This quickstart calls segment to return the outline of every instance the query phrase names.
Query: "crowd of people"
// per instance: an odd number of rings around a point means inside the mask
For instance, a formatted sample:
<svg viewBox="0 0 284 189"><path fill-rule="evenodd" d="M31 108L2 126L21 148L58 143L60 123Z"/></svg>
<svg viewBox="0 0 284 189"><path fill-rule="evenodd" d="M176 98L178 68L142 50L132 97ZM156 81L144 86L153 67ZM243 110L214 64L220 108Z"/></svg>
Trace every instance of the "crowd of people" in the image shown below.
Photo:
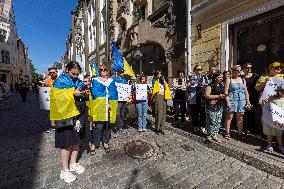
<svg viewBox="0 0 284 189"><path fill-rule="evenodd" d="M117 73L111 75L109 67L103 64L99 65L99 75L93 76L85 75L82 80L78 78L82 71L80 66L76 61L71 61L64 72L58 76L56 68L50 68L45 82L45 86L51 87L50 98L50 115L51 125L55 132L55 147L60 149L60 157L62 166L60 178L69 183L77 179L73 173L82 174L86 168L77 163L80 140L84 140L89 143L89 155L96 155L97 150L101 148L107 153L111 153L111 130L118 136L123 135L128 126L125 121L126 117L131 117L138 132L145 132L147 128L147 112L151 108L155 119L154 132L158 135L165 135L165 128L167 113L167 107L173 100L174 121L186 126L186 117L191 116L191 123L195 130L206 132L208 142L218 142L222 139L218 136L221 125L225 128L224 138L230 141L230 134L233 117L235 116L239 140L246 140L246 133L255 132L255 121L252 117L256 117L259 97L266 84L272 77L283 78L282 70L283 64L277 62L271 64L269 68L270 72L267 76L259 76L253 72L252 64L248 63L244 65L243 70L240 65L235 65L228 71L221 73L211 66L208 73L204 76L202 67L198 65L194 67L194 73L186 78L184 72L178 71L177 76L172 82L172 93L167 81L162 72L158 70L154 75L152 84L147 87L148 100L136 100L136 84L146 84L146 78L141 74L128 80L123 69L119 69ZM284 153L284 149L282 145L282 131L263 124L263 133L267 136L268 142L265 152L273 152L272 139L276 135L280 152ZM131 84L131 94L128 100L120 101L118 97L117 84ZM263 102L262 105L272 102L283 108L284 83L277 88L278 94Z"/></svg>

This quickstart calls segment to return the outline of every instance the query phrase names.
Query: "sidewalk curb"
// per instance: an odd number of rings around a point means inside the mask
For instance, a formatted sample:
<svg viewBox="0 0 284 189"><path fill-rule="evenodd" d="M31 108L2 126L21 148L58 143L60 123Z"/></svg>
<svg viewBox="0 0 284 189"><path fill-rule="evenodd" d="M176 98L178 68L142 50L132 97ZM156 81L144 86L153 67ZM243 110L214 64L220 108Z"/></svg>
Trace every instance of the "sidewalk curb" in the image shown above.
<svg viewBox="0 0 284 189"><path fill-rule="evenodd" d="M238 160L254 167L267 173L275 176L284 179L284 166L283 162L278 161L272 158L266 157L263 153L263 152L252 151L241 148L236 145L224 143L225 142L215 143L208 143L205 138L188 132L182 130L177 128L172 127L170 123L166 122L166 130L173 132L177 134L195 141L207 147L220 152L226 155L234 158ZM148 118L149 122L153 122L153 117Z"/></svg>

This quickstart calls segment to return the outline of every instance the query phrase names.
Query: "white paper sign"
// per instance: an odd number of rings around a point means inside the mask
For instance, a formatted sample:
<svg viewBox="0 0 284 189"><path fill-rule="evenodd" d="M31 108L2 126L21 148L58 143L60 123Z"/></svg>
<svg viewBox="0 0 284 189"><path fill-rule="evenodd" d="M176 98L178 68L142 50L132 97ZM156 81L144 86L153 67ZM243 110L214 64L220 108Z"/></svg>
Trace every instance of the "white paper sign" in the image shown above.
<svg viewBox="0 0 284 189"><path fill-rule="evenodd" d="M136 100L147 100L147 84L137 84L135 85L136 87Z"/></svg>
<svg viewBox="0 0 284 189"><path fill-rule="evenodd" d="M270 79L272 80L267 81L267 82L261 97L260 96L259 104L261 104L263 100L267 100L270 96L272 96L276 95L276 90L279 85L283 83L284 83L284 79L274 78Z"/></svg>
<svg viewBox="0 0 284 189"><path fill-rule="evenodd" d="M129 101L130 96L131 92L131 85L126 84L116 83L118 94L118 101Z"/></svg>
<svg viewBox="0 0 284 189"><path fill-rule="evenodd" d="M263 109L263 116L262 118L263 122L269 125L274 128L281 129L279 130L284 130L284 110L275 104L271 103L268 103L270 104L264 106Z"/></svg>
<svg viewBox="0 0 284 189"><path fill-rule="evenodd" d="M40 87L39 90L39 97L40 105L40 109L49 110L50 110L50 87Z"/></svg>

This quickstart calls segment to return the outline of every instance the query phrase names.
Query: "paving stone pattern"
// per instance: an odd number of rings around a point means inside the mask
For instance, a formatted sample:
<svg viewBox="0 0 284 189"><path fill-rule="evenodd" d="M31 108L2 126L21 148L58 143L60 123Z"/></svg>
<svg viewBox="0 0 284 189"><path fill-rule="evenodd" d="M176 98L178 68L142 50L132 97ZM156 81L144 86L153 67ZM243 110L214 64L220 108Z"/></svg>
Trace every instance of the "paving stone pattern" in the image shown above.
<svg viewBox="0 0 284 189"><path fill-rule="evenodd" d="M100 189L107 188L143 189L152 188L182 188L186 189L191 188L201 189L218 188L230 188L245 189L258 188L256 189L268 188L277 189L284 188L284 181L277 177L268 174L253 167L206 147L201 144L172 132L168 131L165 136L157 136L150 130L142 134L137 133L137 129L129 128L126 133L111 139L111 154L106 154L101 148L94 157L87 154L86 148L87 144L83 144L81 149L79 163L86 167L86 172L78 176L76 181L72 184L68 184L59 179L60 164L58 162L58 151L54 147L54 132L44 133L49 127L48 112L40 110L38 102L31 94L27 102L22 103L19 96L15 95L0 102L0 188L96 188ZM154 148L154 155L146 160L140 160L134 159L126 155L124 151L124 144L135 139L141 139L149 142Z"/></svg>

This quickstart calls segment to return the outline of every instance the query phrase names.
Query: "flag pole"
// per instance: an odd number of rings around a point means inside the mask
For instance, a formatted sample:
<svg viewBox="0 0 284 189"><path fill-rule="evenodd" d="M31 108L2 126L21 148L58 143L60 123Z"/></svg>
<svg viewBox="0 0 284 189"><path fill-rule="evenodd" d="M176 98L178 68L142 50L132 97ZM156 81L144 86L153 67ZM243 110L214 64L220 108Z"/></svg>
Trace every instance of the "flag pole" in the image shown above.
<svg viewBox="0 0 284 189"><path fill-rule="evenodd" d="M109 25L110 25L109 21L110 22L109 16L110 16L109 12L109 8L110 4L109 5L109 0L106 0L106 58L107 62L106 63L109 67L111 66L110 63L110 30L109 32L110 28Z"/></svg>

